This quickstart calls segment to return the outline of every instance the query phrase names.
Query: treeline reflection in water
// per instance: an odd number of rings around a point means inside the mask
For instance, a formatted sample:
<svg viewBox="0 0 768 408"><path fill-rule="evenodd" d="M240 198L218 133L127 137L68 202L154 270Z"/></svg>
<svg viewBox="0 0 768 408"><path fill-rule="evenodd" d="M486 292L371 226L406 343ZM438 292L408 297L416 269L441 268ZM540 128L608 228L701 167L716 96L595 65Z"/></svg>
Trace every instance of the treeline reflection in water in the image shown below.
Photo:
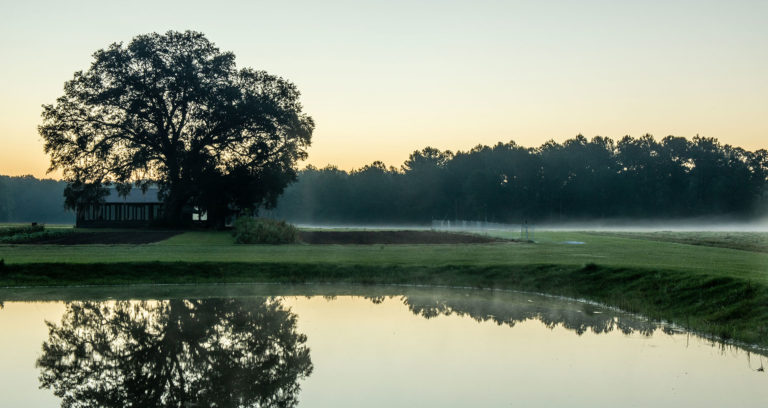
<svg viewBox="0 0 768 408"><path fill-rule="evenodd" d="M534 296L535 300L519 297L515 303L492 300L492 296L486 298L479 296L468 296L451 298L423 296L401 296L401 301L412 313L428 319L440 316L456 316L467 317L479 322L491 321L497 324L513 327L518 323L530 320L540 321L548 328L562 327L580 335L588 331L598 334L618 330L625 334L639 333L648 337L658 330L671 335L676 332L672 326L660 324L643 318L627 314L618 314L608 309L585 303L566 303L559 299ZM372 302L377 303L384 301L385 297L368 297Z"/></svg>
<svg viewBox="0 0 768 408"><path fill-rule="evenodd" d="M37 363L41 388L49 388L60 398L63 407L291 407L297 405L301 380L311 375L313 368L306 336L297 330L297 316L286 306L282 297L265 296L185 300L95 301L69 301L60 322L48 322L49 335L43 344L43 352ZM399 301L414 314L429 319L441 316L455 316L512 327L524 321L536 320L551 328L562 327L579 335L589 332L600 334L616 331L627 334L638 333L647 337L659 330L667 334L678 332L673 327L589 304L533 295L517 294L498 296L492 292L464 291L443 292L412 291L405 295L368 295L358 296L377 304L387 301ZM325 295L332 302L336 295Z"/></svg>

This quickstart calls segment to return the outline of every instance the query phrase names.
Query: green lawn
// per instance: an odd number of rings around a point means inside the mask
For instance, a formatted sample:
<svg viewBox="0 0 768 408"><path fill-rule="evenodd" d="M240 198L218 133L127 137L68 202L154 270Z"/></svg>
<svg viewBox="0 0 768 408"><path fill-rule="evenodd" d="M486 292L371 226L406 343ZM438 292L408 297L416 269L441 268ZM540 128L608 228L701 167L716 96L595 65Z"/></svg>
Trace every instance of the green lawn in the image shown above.
<svg viewBox="0 0 768 408"><path fill-rule="evenodd" d="M724 231L712 232L685 232L660 231L656 232L611 233L603 233L601 234L620 237L681 243L695 245L747 250L747 251L768 252L768 233L760 232L728 232Z"/></svg>
<svg viewBox="0 0 768 408"><path fill-rule="evenodd" d="M536 244L508 243L458 245L308 245L302 244L277 246L261 245L235 245L227 232L187 232L162 242L145 245L94 245L72 246L34 245L0 245L0 258L4 258L6 263L88 263L123 262L244 262L267 263L331 263L349 265L423 265L427 266L460 265L492 266L501 265L555 264L577 266L593 263L614 267L635 267L696 272L758 281L768 284L768 253L764 253L644 239L639 239L580 232L536 232ZM585 242L581 245L565 244L567 241Z"/></svg>

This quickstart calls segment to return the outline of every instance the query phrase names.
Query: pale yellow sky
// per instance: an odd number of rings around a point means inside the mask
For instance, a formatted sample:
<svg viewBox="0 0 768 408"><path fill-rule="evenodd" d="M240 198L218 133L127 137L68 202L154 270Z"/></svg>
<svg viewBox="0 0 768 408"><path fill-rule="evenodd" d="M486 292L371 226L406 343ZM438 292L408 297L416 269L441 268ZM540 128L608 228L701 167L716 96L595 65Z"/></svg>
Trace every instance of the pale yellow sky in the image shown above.
<svg viewBox="0 0 768 408"><path fill-rule="evenodd" d="M764 24L768 3L763 1L649 1L645 2L585 1L536 1L240 2L153 2L145 1L104 3L91 0L79 2L2 3L0 13L0 174L44 176L48 161L35 127L40 123L41 104L53 102L75 70L87 68L93 51L145 32L192 29L203 32L222 49L235 52L239 65L263 69L291 80L301 89L305 111L317 121L308 163L318 166L333 164L345 169L357 168L377 159L398 167L412 151L428 146L454 150L512 140L527 146L537 146L549 139L561 141L578 134L611 136L653 134L660 138L669 134L691 137L697 133L752 150L768 147L768 27Z"/></svg>

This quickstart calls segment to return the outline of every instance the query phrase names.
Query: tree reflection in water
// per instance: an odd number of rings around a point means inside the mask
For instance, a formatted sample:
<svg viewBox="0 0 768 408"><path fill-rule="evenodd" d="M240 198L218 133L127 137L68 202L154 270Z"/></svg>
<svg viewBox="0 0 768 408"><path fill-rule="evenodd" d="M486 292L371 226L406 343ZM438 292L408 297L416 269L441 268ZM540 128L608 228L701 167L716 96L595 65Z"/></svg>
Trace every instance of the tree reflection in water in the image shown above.
<svg viewBox="0 0 768 408"><path fill-rule="evenodd" d="M651 321L625 314L620 315L589 304L564 302L560 300L537 297L535 302L522 299L515 301L502 301L489 296L474 294L468 297L437 297L421 295L407 295L400 298L412 313L428 319L442 315L448 316L453 315L469 317L479 322L492 321L499 325L514 326L518 323L530 320L538 320L550 329L561 326L580 335L588 331L599 334L618 330L625 334L637 332L650 337L658 328L668 334L674 332L670 326L660 325ZM374 303L382 303L385 297L366 297Z"/></svg>
<svg viewBox="0 0 768 408"><path fill-rule="evenodd" d="M41 388L50 388L61 399L63 407L288 407L296 406L300 379L308 377L313 369L305 335L296 332L296 316L276 299L260 299L243 300L229 299L155 301L149 302L69 302L60 324L49 323L49 338L43 345L43 354L36 363L40 370Z"/></svg>

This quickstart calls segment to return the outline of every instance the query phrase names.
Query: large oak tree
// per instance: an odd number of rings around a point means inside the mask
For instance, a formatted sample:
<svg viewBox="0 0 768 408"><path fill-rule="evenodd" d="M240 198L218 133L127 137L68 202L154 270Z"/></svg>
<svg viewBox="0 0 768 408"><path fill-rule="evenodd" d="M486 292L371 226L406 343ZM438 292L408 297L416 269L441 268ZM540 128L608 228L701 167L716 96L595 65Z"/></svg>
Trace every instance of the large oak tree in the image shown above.
<svg viewBox="0 0 768 408"><path fill-rule="evenodd" d="M67 191L69 206L77 203L79 195L94 198L92 188L115 184L124 192L135 186L145 188L153 183L159 185L167 221L180 222L185 207L195 205L209 212L209 221L220 223L227 212L273 206L286 185L296 178L296 161L306 157L314 125L311 118L302 112L298 90L292 83L274 75L248 68L237 69L233 53L221 51L200 32L171 32L136 36L129 44L116 43L93 54L94 61L88 70L76 72L73 79L65 83L64 94L53 105L43 105L43 122L39 130L51 159L50 171L61 170L70 187Z"/></svg>

